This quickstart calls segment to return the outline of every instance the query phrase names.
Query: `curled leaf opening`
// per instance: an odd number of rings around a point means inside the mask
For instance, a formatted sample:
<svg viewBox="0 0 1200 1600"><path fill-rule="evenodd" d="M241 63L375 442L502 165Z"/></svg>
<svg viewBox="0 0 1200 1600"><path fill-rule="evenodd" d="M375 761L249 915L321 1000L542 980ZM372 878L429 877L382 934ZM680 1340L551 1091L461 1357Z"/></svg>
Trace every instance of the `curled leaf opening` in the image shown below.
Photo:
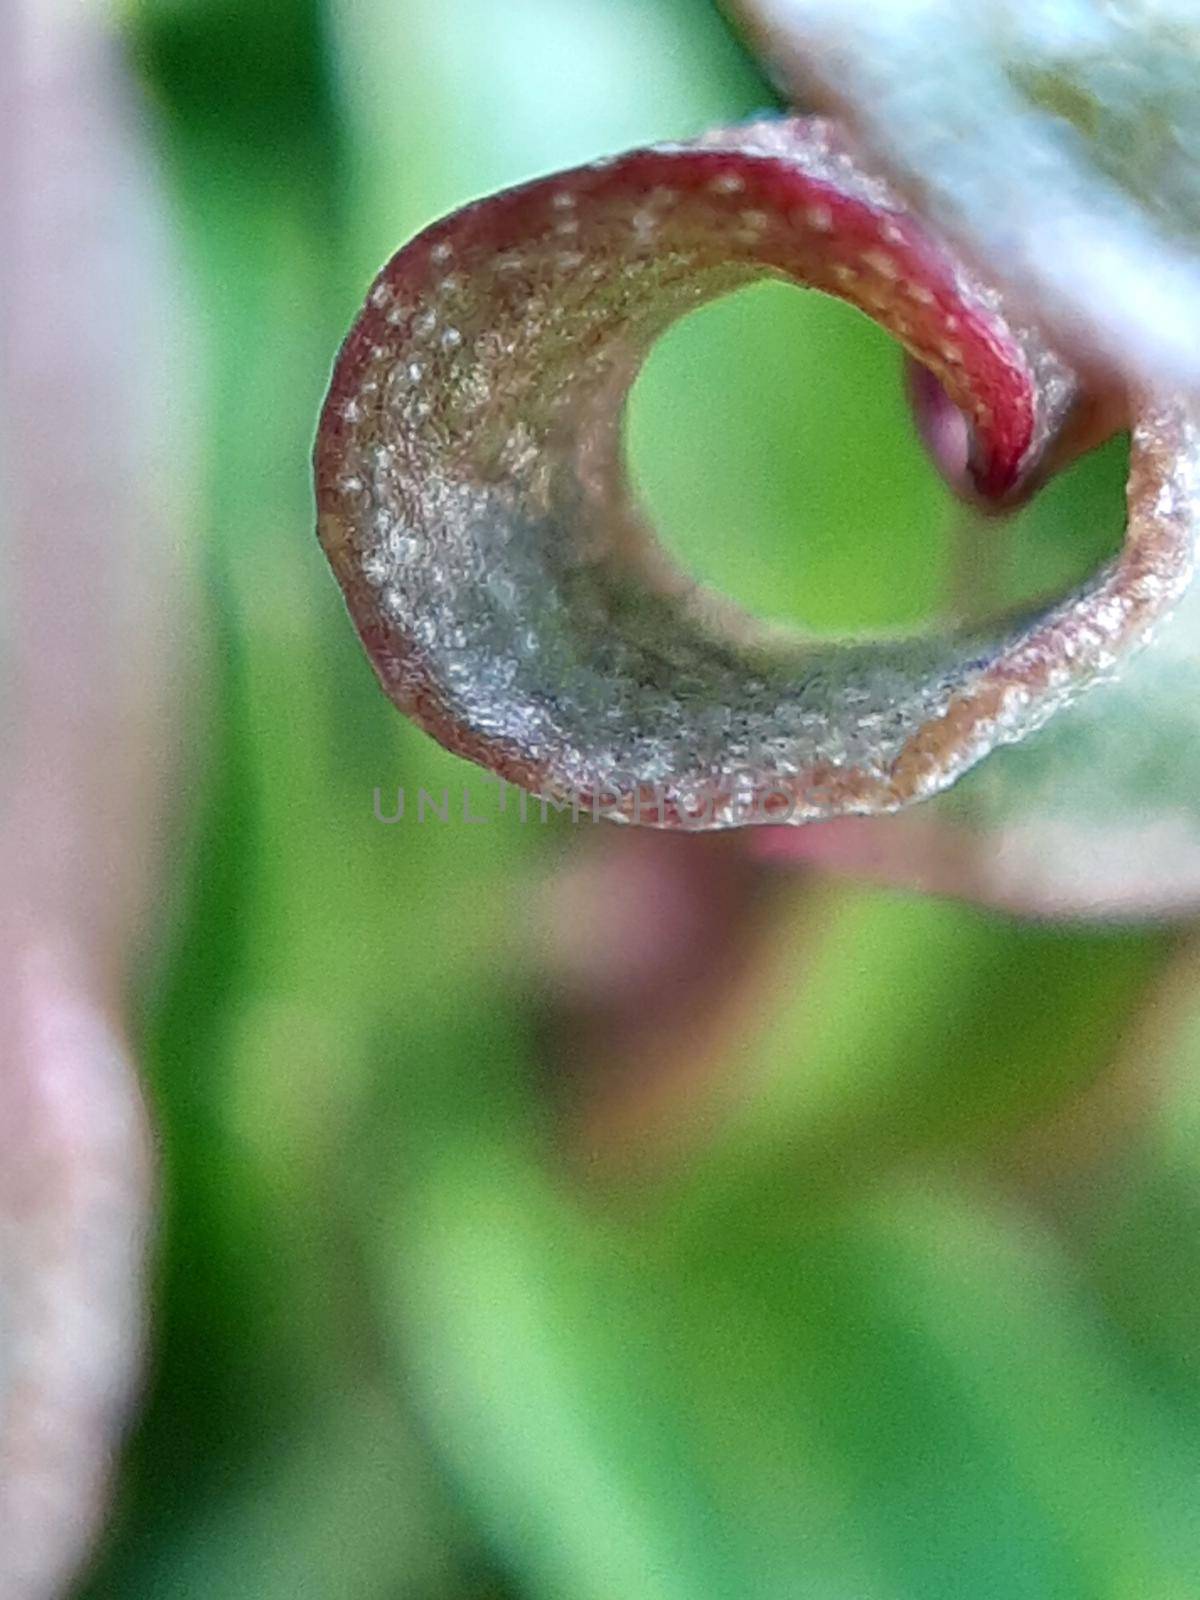
<svg viewBox="0 0 1200 1600"><path fill-rule="evenodd" d="M394 702L448 747L527 787L649 825L715 827L893 811L946 787L996 745L1018 740L1114 667L1178 598L1191 574L1196 521L1194 420L1185 405L1145 402L1135 428L1127 536L1119 558L1067 599L989 627L893 640L817 641L757 622L679 572L656 542L628 486L622 451L622 407L641 362L664 327L699 303L769 275L843 298L880 322L932 376L967 420L973 492L1001 504L1028 490L1076 419L1082 391L1069 366L919 224L885 183L860 169L830 122L791 118L632 153L500 194L431 227L381 272L337 363L317 442L319 533L381 682Z"/></svg>

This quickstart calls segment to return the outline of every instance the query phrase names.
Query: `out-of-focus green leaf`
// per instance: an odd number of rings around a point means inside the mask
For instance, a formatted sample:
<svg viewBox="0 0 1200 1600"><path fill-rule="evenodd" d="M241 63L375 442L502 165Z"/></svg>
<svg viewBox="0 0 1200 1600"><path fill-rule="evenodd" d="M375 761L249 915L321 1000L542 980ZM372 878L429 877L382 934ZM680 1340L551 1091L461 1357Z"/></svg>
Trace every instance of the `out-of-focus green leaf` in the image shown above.
<svg viewBox="0 0 1200 1600"><path fill-rule="evenodd" d="M1120 1044L1123 1017L1134 1011L1170 950L1165 940L1100 933L1070 937L1053 928L1014 928L991 915L912 896L830 888L777 928L770 959L777 963L779 1002L743 1031L735 1087L721 1089L726 1118L693 1159L681 1184L693 1203L715 1218L734 1206L750 1172L770 1170L781 1207L821 1194L847 1195L871 1180L881 1164L965 1148L977 1158L1032 1119L1045 1115L1078 1089Z"/></svg>
<svg viewBox="0 0 1200 1600"><path fill-rule="evenodd" d="M130 1558L120 1573L101 1573L90 1591L95 1600L118 1600L131 1592L158 1600L190 1600L201 1593L209 1600L318 1600L334 1595L355 1600L447 1600L465 1593L469 1575L459 1564L456 1546L459 1531L437 1484L430 1481L419 1450L388 1391L339 1393L330 1388L312 1415L299 1415L267 1440L243 1449L236 1465L218 1482L207 1484L165 1535Z"/></svg>
<svg viewBox="0 0 1200 1600"><path fill-rule="evenodd" d="M607 1222L549 1185L508 1140L469 1139L445 1150L403 1223L411 1248L398 1292L426 1402L465 1490L530 1595L699 1600L806 1593L857 1600L950 1600L965 1593L1007 1600L1189 1594L1189 1566L1157 1514L1162 1442L1099 1341L1050 1244L1022 1217L899 1185L845 1209L739 1209L736 1224L689 1234Z"/></svg>
<svg viewBox="0 0 1200 1600"><path fill-rule="evenodd" d="M1157 988L1140 1027L1117 1062L1118 1076L1106 1078L1073 1127L1064 1130L1067 1205L1061 1218L1063 1234L1096 1301L1114 1345L1131 1370L1140 1374L1148 1404L1157 1410L1172 1434L1180 1480L1175 1489L1174 1515L1191 1518L1190 1487L1200 1461L1200 1306L1193 1288L1200 1273L1200 1164L1197 1159L1197 1134L1200 1129L1200 1009L1197 1005L1198 951L1194 936L1188 935Z"/></svg>
<svg viewBox="0 0 1200 1600"><path fill-rule="evenodd" d="M1143 1581L1182 1596L1170 1526L1158 1526L1150 1483L1163 1468L1161 1442L1124 1373L1109 1364L1044 1235L929 1181L939 1197L914 1194L932 1152L977 1153L1076 1089L1154 967L1144 940L1013 930L943 905L845 892L817 902L773 954L796 987L792 1002L743 1034L736 1066L743 1108L707 1155L695 1153L673 1184L621 1199L572 1195L568 1174L547 1174L529 1091L497 1096L495 1070L474 1086L463 1065L431 1121L424 1086L400 1085L411 1177L379 1240L405 1333L397 1348L450 1464L497 1550L531 1595L788 1596L803 1584L819 1595L869 1597L1134 1595ZM453 1060L479 1059L487 1030L463 1018ZM1017 994L1056 1024L1030 1033Z"/></svg>

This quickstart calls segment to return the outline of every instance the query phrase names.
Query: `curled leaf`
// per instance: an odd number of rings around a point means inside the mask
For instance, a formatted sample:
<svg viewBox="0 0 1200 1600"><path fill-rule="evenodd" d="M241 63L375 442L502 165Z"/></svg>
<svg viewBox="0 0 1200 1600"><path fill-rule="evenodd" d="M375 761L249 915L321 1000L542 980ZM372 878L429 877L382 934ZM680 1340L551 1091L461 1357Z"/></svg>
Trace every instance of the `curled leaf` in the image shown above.
<svg viewBox="0 0 1200 1600"><path fill-rule="evenodd" d="M663 328L696 305L766 275L805 284L851 302L891 331L967 418L969 475L975 494L1000 503L1026 492L1075 424L1083 395L1070 367L925 230L884 183L857 166L831 123L797 118L718 133L696 143L646 149L504 193L432 227L384 268L339 358L321 423L316 460L320 536L383 686L396 703L449 748L529 787L630 820L669 826L715 827L893 811L945 788L995 746L1020 739L1116 667L1178 599L1191 576L1196 517L1195 425L1188 405L1145 400L1135 428L1126 543L1118 559L1070 598L1022 618L941 637L831 643L764 628L675 570L635 505L622 464L621 410L640 363Z"/></svg>
<svg viewBox="0 0 1200 1600"><path fill-rule="evenodd" d="M846 117L907 196L975 262L981 262L1081 360L1105 362L1146 382L1194 389L1200 377L1200 25L1193 0L994 0L971 6L956 0L731 0L731 5L789 89Z"/></svg>

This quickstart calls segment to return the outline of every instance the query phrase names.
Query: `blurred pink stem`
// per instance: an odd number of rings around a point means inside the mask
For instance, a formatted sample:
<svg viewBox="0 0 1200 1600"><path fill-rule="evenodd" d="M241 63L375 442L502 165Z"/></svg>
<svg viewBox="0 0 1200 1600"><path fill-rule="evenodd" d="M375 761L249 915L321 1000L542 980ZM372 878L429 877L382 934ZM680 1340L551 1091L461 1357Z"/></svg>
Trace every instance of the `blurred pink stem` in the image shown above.
<svg viewBox="0 0 1200 1600"><path fill-rule="evenodd" d="M10 202L0 310L6 532L3 632L6 740L0 782L0 1586L5 1600L39 1600L63 1593L97 1534L114 1450L131 1401L139 1354L143 1271L152 1185L143 1103L117 1020L135 935L144 919L158 862L163 802L171 775L180 579L176 537L184 430L171 388L191 369L179 345L176 297L155 190L135 112L123 94L118 53L97 9L54 0L29 0L0 14L0 133Z"/></svg>

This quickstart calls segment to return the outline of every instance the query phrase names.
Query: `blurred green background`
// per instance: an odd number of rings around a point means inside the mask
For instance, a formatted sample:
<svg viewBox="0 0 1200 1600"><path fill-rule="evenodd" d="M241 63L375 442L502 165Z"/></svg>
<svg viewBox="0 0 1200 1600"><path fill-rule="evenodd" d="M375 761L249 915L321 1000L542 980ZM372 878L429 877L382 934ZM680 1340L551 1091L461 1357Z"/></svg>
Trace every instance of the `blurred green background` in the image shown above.
<svg viewBox="0 0 1200 1600"><path fill-rule="evenodd" d="M734 840L658 842L554 820L380 826L372 796L484 783L396 717L376 688L313 537L308 450L333 355L379 262L432 217L493 188L644 140L677 137L772 106L772 93L707 0L141 0L125 10L126 38L146 90L194 280L209 376L200 528L213 715L191 775L196 820L171 941L145 984L144 1051L163 1144L165 1208L148 1401L125 1464L117 1520L86 1593L93 1600L385 1600L1171 1600L1200 1593L1200 1112L1185 1025L1191 945L1181 933L1026 927L964 907L764 870ZM897 350L860 316L815 296L768 285L701 311L667 335L637 386L629 422L634 468L673 545L699 573L759 610L823 629L921 623L943 609L963 528L908 426ZM1120 534L1121 450L1109 450L1054 486L995 552L990 582L1010 596L1066 583ZM617 957L642 926L673 949L648 955L642 988ZM692 895L672 922L661 900Z"/></svg>

